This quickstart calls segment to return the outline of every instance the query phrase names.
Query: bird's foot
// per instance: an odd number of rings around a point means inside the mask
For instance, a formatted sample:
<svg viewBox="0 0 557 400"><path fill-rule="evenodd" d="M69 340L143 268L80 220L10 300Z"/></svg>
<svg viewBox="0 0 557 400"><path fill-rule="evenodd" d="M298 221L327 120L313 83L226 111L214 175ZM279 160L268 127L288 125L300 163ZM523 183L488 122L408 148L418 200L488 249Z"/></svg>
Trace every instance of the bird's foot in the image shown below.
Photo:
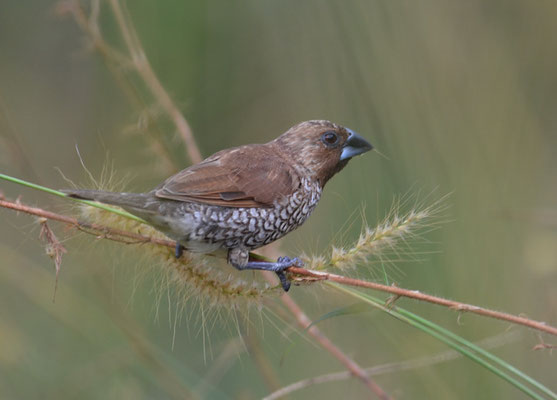
<svg viewBox="0 0 557 400"><path fill-rule="evenodd" d="M303 267L304 263L300 259L296 257L292 259L286 256L277 258L277 264L283 266L283 269L279 270L280 271L275 271L281 283L283 289L286 293L290 289L291 283L288 279L284 271L285 269L293 266L296 267Z"/></svg>
<svg viewBox="0 0 557 400"><path fill-rule="evenodd" d="M176 259L178 259L182 256L184 248L179 242L176 242L175 251L175 255Z"/></svg>
<svg viewBox="0 0 557 400"><path fill-rule="evenodd" d="M264 270L271 271L276 273L281 283L281 285L286 293L290 288L291 284L286 275L284 271L288 268L293 266L298 267L302 267L304 264L299 258L279 257L276 262L253 261L249 261L245 266L240 268L236 267L241 270L247 269L260 270Z"/></svg>

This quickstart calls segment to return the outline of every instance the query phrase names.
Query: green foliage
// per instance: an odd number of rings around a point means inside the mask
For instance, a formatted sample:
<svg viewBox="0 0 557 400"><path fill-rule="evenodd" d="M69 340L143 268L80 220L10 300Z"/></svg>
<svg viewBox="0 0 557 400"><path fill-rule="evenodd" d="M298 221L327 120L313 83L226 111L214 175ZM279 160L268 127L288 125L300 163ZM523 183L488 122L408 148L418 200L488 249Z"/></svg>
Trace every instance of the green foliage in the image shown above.
<svg viewBox="0 0 557 400"><path fill-rule="evenodd" d="M401 286L555 323L557 273L555 172L557 168L554 76L557 69L557 7L556 3L497 0L396 2L347 0L209 2L135 0L126 4L151 65L192 126L204 155L226 147L268 140L298 121L323 117L347 125L367 138L390 159L371 154L358 158L325 189L323 200L309 222L282 242L281 251L288 255L329 254L332 243L355 243L361 233L358 212L364 203L367 225L374 226L385 217L394 196L408 192L451 193L446 225L423 235L425 242L407 244L412 251L390 254L383 265L391 280ZM339 370L339 363L309 340L297 340L293 351L288 351L292 321L271 303L243 323L239 316L210 317L177 303L173 292L157 293L159 276L133 247L80 238L52 224L68 251L62 264L55 304L51 302L56 275L37 238L39 230L25 217L0 209L0 398L89 399L259 398L290 382ZM54 166L82 187L90 181L74 148L77 144L87 168L97 177L108 159L113 160L118 176L132 175L128 190L149 190L188 161L174 126L127 64L107 63L71 19L54 17L54 2L30 1L0 3L0 169L6 174L51 187L67 187ZM354 313L321 321L317 326L363 367L409 359L445 350L440 340L483 361L463 359L376 378L378 383L397 398L518 398L532 389L550 399L557 387L551 350L531 351L536 344L553 340L527 332L520 341L485 353L461 340L474 341L506 331L508 324L468 315L458 319L453 311L407 301L404 306L428 320L418 320L397 307L400 319L441 336L435 339L381 313ZM293 287L292 294L310 316L334 314L347 298L335 289ZM362 384L352 380L312 386L292 398L360 398L368 394ZM0 189L6 197L55 209L67 207L35 191L2 182ZM100 1L99 27L106 40L121 52L125 48L108 2ZM258 344L241 344L238 335L262 337ZM354 269L358 277L371 278L370 269ZM433 321L459 336L429 325Z"/></svg>

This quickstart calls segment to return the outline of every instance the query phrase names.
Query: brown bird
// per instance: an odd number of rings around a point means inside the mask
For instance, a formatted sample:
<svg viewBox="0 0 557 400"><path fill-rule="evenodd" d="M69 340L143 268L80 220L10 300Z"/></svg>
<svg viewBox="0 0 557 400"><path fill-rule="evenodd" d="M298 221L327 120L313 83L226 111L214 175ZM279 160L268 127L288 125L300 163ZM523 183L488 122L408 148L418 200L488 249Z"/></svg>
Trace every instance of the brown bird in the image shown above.
<svg viewBox="0 0 557 400"><path fill-rule="evenodd" d="M283 270L291 266L303 266L298 258L280 257L275 263L249 260L249 251L275 241L303 224L319 202L323 188L330 178L346 166L350 158L373 149L371 144L351 130L325 120L314 120L300 123L269 143L246 145L217 152L198 164L191 166L172 176L152 191L145 193L117 193L93 190L65 190L68 196L96 201L119 206L144 220L176 241L176 257L180 257L184 248L191 252L210 253L223 249L228 251L228 262L239 270L254 269L276 271L286 292L291 286Z"/></svg>

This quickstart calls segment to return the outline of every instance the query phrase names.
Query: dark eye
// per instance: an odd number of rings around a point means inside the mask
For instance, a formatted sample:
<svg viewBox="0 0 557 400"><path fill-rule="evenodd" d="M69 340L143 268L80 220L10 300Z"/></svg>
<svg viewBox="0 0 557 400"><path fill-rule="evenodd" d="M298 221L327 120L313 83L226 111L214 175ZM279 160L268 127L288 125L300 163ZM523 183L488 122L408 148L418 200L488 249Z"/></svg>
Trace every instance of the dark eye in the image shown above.
<svg viewBox="0 0 557 400"><path fill-rule="evenodd" d="M340 140L339 136L336 132L332 131L327 131L321 135L321 140L327 147L332 148L339 144Z"/></svg>

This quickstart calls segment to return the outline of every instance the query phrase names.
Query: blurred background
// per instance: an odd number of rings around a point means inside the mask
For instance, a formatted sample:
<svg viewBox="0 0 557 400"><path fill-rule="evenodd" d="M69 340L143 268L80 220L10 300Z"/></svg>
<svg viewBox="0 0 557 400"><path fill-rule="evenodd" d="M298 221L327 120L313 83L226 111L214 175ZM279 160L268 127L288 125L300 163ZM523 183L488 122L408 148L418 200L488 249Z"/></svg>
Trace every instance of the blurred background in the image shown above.
<svg viewBox="0 0 557 400"><path fill-rule="evenodd" d="M356 159L328 185L313 218L281 243L282 254L326 253L341 231L346 244L359 236L362 212L372 227L386 216L395 197L406 196L430 204L449 193L440 229L425 234L413 251L386 267L399 286L557 324L557 4L553 1L317 1L164 1L134 0L126 5L152 67L192 127L203 156L234 145L269 141L299 121L324 118L346 125L369 139L388 159L372 152ZM252 310L251 323L238 324L227 314L202 330L198 307L177 310L173 296L157 301L156 275L134 249L80 235L55 223L50 224L67 248L54 303L55 270L38 239L39 228L33 218L0 209L0 399L145 399L210 398L257 399L293 381L343 369L336 359L299 333L291 318ZM86 166L96 178L109 163L132 191L147 191L190 161L173 126L128 65L107 64L67 10L70 3L32 0L0 2L0 171L53 188L68 187L60 172L79 185L91 185L75 149L77 145ZM344 351L365 367L437 354L448 348L424 334L381 313L362 313L329 319L317 325ZM398 399L524 398L523 394L468 359L462 359L378 377L376 382ZM520 332L518 340L492 351L556 391L557 361L549 351L531 350L540 340L539 334L481 317L463 315L432 305L402 299L397 303L474 341L511 331ZM313 320L355 300L318 287L295 288L290 292ZM369 395L363 384L353 379L314 386L292 394L290 398L310 399L363 398ZM66 201L2 181L0 188L5 197L59 212L70 212ZM125 46L109 4L100 1L99 28L107 42L125 54ZM353 273L372 277L367 266ZM153 137L161 139L162 149L153 147Z"/></svg>

